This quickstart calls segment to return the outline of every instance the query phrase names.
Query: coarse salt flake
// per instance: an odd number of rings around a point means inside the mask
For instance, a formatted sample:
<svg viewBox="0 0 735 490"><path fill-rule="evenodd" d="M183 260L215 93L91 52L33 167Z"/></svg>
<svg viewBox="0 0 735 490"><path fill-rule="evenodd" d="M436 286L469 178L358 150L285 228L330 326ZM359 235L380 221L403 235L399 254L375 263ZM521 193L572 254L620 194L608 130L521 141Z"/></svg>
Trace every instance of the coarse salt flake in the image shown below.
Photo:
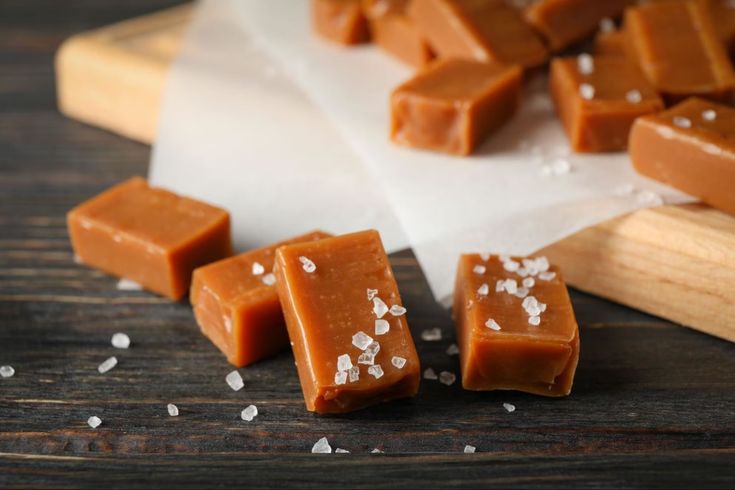
<svg viewBox="0 0 735 490"><path fill-rule="evenodd" d="M343 354L339 356L338 355L337 367L338 371L346 371L350 369L353 365L350 356L347 354Z"/></svg>
<svg viewBox="0 0 735 490"><path fill-rule="evenodd" d="M423 375L424 379L431 380L436 380L439 378L433 369L434 368L428 367L430 368L425 369L423 373Z"/></svg>
<svg viewBox="0 0 735 490"><path fill-rule="evenodd" d="M375 322L375 334L378 335L383 335L389 332L390 328L390 325L388 321L383 319L376 319Z"/></svg>
<svg viewBox="0 0 735 490"><path fill-rule="evenodd" d="M477 290L477 294L481 296L487 296L489 293L489 286L487 283L483 283Z"/></svg>
<svg viewBox="0 0 735 490"><path fill-rule="evenodd" d="M397 356L393 356L391 360L392 365L399 369L401 369L405 366L406 362L406 359L402 357Z"/></svg>
<svg viewBox="0 0 735 490"><path fill-rule="evenodd" d="M358 361L357 359L358 364L373 365L374 363L375 355L371 353L367 352L362 352L358 357Z"/></svg>
<svg viewBox="0 0 735 490"><path fill-rule="evenodd" d="M426 329L422 331L421 336L422 340L427 341L437 341L441 340L442 336L441 330L439 328L435 327L436 328Z"/></svg>
<svg viewBox="0 0 735 490"><path fill-rule="evenodd" d="M98 367L98 371L100 374L104 374L112 369L117 365L118 361L116 357L112 356L107 359L101 363Z"/></svg>
<svg viewBox="0 0 735 490"><path fill-rule="evenodd" d="M528 288L533 288L535 285L535 279L532 277L527 277L522 281L523 287Z"/></svg>
<svg viewBox="0 0 735 490"><path fill-rule="evenodd" d="M545 281L549 281L553 280L556 276L556 272L546 271L539 273L538 278Z"/></svg>
<svg viewBox="0 0 735 490"><path fill-rule="evenodd" d="M317 441L313 446L311 450L312 453L332 453L332 449L326 437L323 437Z"/></svg>
<svg viewBox="0 0 735 490"><path fill-rule="evenodd" d="M534 315L536 316L530 316L528 320L528 323L534 326L538 326L540 323L540 316Z"/></svg>
<svg viewBox="0 0 735 490"><path fill-rule="evenodd" d="M304 256L300 256L299 259L302 265L303 270L307 272L308 273L312 273L316 270L316 266L313 261L308 258Z"/></svg>
<svg viewBox="0 0 735 490"><path fill-rule="evenodd" d="M516 409L515 405L508 403L503 403L503 406L505 410L509 413L511 413L515 411Z"/></svg>
<svg viewBox="0 0 735 490"><path fill-rule="evenodd" d="M636 104L640 103L642 100L642 95L640 91L635 89L628 91L625 96L626 99L629 103Z"/></svg>
<svg viewBox="0 0 735 490"><path fill-rule="evenodd" d="M336 385L342 385L346 383L347 381L347 372L342 371L344 372L339 372L335 373L334 381Z"/></svg>
<svg viewBox="0 0 735 490"><path fill-rule="evenodd" d="M368 367L367 372L373 376L377 379L381 378L384 374L384 372L382 368L379 364L375 364Z"/></svg>
<svg viewBox="0 0 735 490"><path fill-rule="evenodd" d="M168 413L171 417L175 417L179 415L179 411L178 407L174 404L173 403L169 403L168 405L167 403L167 409Z"/></svg>
<svg viewBox="0 0 735 490"><path fill-rule="evenodd" d="M711 109L707 109L702 112L702 118L707 121L712 121L716 120L717 116L717 114L715 110Z"/></svg>
<svg viewBox="0 0 735 490"><path fill-rule="evenodd" d="M242 420L249 422L253 420L258 414L258 410L256 406L251 404L249 406L242 410L241 415Z"/></svg>
<svg viewBox="0 0 735 490"><path fill-rule="evenodd" d="M505 281L501 279L499 279L498 281L497 279L495 291L498 292L503 292L505 288Z"/></svg>
<svg viewBox="0 0 735 490"><path fill-rule="evenodd" d="M378 290L376 289L372 289L368 288L367 291L367 297L368 301L372 301L374 297L378 294Z"/></svg>
<svg viewBox="0 0 735 490"><path fill-rule="evenodd" d="M529 292L528 288L524 287L519 287L514 295L515 296L522 299L526 297L529 293Z"/></svg>
<svg viewBox="0 0 735 490"><path fill-rule="evenodd" d="M466 445L463 452L466 453L475 453L476 451L476 447L471 445Z"/></svg>
<svg viewBox="0 0 735 490"><path fill-rule="evenodd" d="M590 54L584 53L577 56L577 64L579 73L583 75L591 75L594 71L594 58Z"/></svg>
<svg viewBox="0 0 735 490"><path fill-rule="evenodd" d="M516 293L518 289L518 285L516 280L514 279L506 279L504 282L504 289L510 294L514 294Z"/></svg>
<svg viewBox="0 0 735 490"><path fill-rule="evenodd" d="M675 116L673 119L673 124L678 127L686 129L691 128L692 124L690 119L686 117L682 116Z"/></svg>
<svg viewBox="0 0 735 490"><path fill-rule="evenodd" d="M448 386L453 385L456 380L456 375L453 373L446 371L442 371L439 376L439 382Z"/></svg>
<svg viewBox="0 0 735 490"><path fill-rule="evenodd" d="M117 289L123 291L139 291L143 289L142 285L141 285L135 281L125 278L121 278L118 282L116 286Z"/></svg>
<svg viewBox="0 0 735 490"><path fill-rule="evenodd" d="M368 335L361 331L352 336L352 344L359 349L363 351L373 342L373 339Z"/></svg>
<svg viewBox="0 0 735 490"><path fill-rule="evenodd" d="M111 339L111 343L113 347L120 349L128 349L130 345L130 340L129 336L124 333L114 333Z"/></svg>
<svg viewBox="0 0 735 490"><path fill-rule="evenodd" d="M276 277L273 273L269 273L262 276L261 281L266 285L271 286L275 284L276 282Z"/></svg>
<svg viewBox="0 0 735 490"><path fill-rule="evenodd" d="M391 315L396 316L400 316L404 315L407 311L405 307L398 305L392 305L389 311Z"/></svg>
<svg viewBox="0 0 735 490"><path fill-rule="evenodd" d="M342 448L336 448L333 453L346 454L350 453L350 451Z"/></svg>
<svg viewBox="0 0 735 490"><path fill-rule="evenodd" d="M255 261L252 265L252 274L256 276L258 276L264 274L265 270L264 266L260 263Z"/></svg>
<svg viewBox="0 0 735 490"><path fill-rule="evenodd" d="M87 422L90 427L94 429L100 426L102 422L102 421L99 417L95 416L92 416L88 418Z"/></svg>
<svg viewBox="0 0 735 490"><path fill-rule="evenodd" d="M480 275L485 274L486 270L486 266L477 264L473 268L473 272Z"/></svg>
<svg viewBox="0 0 735 490"><path fill-rule="evenodd" d="M579 87L579 93L581 97L585 100L592 100L595 95L595 87L590 84L586 83L582 83Z"/></svg>
<svg viewBox="0 0 735 490"><path fill-rule="evenodd" d="M365 353L368 353L373 356L377 355L380 350L380 344L376 341L374 341L369 344L365 350Z"/></svg>
<svg viewBox="0 0 735 490"><path fill-rule="evenodd" d="M378 297L374 297L372 301L373 301L373 311L378 318L382 318L387 312L388 314L389 309L383 300Z"/></svg>
<svg viewBox="0 0 735 490"><path fill-rule="evenodd" d="M348 375L349 382L355 382L359 380L359 376L360 372L358 366L354 366L347 371Z"/></svg>
<svg viewBox="0 0 735 490"><path fill-rule="evenodd" d="M493 319L491 318L485 322L485 326L490 329L496 331L500 331L501 329L500 325Z"/></svg>
<svg viewBox="0 0 735 490"><path fill-rule="evenodd" d="M385 452L377 448L375 448L370 452L373 454L381 454Z"/></svg>
<svg viewBox="0 0 735 490"><path fill-rule="evenodd" d="M4 366L0 366L0 377L5 378L9 378L15 375L15 370L12 366L8 365L2 365Z"/></svg>
<svg viewBox="0 0 735 490"><path fill-rule="evenodd" d="M234 391L238 391L244 387L244 383L242 377L239 372L235 370L229 373L226 377L226 382L230 388Z"/></svg>
<svg viewBox="0 0 735 490"><path fill-rule="evenodd" d="M457 344L452 343L454 344L450 344L446 350L446 354L451 356L460 354L460 352Z"/></svg>
<svg viewBox="0 0 735 490"><path fill-rule="evenodd" d="M490 254L486 253L482 253L478 255L482 258L480 259L486 262L490 259Z"/></svg>
<svg viewBox="0 0 735 490"><path fill-rule="evenodd" d="M520 267L520 263L514 260L510 259L507 259L509 260L503 262L503 266L505 270L509 272L513 272L517 271Z"/></svg>

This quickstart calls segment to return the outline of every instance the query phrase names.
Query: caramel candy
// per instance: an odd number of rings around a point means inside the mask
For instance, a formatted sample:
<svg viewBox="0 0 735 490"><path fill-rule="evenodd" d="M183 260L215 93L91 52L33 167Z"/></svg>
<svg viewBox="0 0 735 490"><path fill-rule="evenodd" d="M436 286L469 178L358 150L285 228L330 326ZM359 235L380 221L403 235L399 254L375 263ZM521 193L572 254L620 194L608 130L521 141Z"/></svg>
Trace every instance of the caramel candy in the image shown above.
<svg viewBox="0 0 735 490"><path fill-rule="evenodd" d="M369 40L369 29L361 7L361 0L311 0L312 24L315 31L323 37L338 44L350 45L362 43Z"/></svg>
<svg viewBox="0 0 735 490"><path fill-rule="evenodd" d="M691 98L665 111L637 119L630 134L629 152L635 169L641 174L672 186L699 198L705 203L735 215L735 192L732 187L735 182L735 109L698 98Z"/></svg>
<svg viewBox="0 0 735 490"><path fill-rule="evenodd" d="M664 109L663 102L633 62L623 56L592 57L584 55L576 58L556 58L551 64L550 87L556 109L568 135L572 149L578 152L600 152L624 150L627 145L630 128L637 117Z"/></svg>
<svg viewBox="0 0 735 490"><path fill-rule="evenodd" d="M544 36L553 51L559 51L593 34L598 27L602 18L619 17L627 6L634 4L635 0L538 0L524 10L525 19Z"/></svg>
<svg viewBox="0 0 735 490"><path fill-rule="evenodd" d="M496 63L485 63L461 59L440 59L430 65L413 78L394 90L391 96L391 137L394 142L402 145L440 151L460 155L468 155L486 137L505 123L516 111L519 105L522 76L522 71L518 65L509 66Z"/></svg>
<svg viewBox="0 0 735 490"><path fill-rule="evenodd" d="M526 68L535 67L544 64L548 57L548 52L542 41L522 19L518 11L501 0L421 0L412 2L408 8L409 15L414 21L436 53L441 57L460 57L482 61L496 61L519 64Z"/></svg>
<svg viewBox="0 0 735 490"><path fill-rule="evenodd" d="M84 263L114 275L135 281L145 288L176 300L182 298L188 291L193 269L232 254L229 215L225 210L158 188L150 187L143 178L134 177L81 204L69 212L67 218L70 237L75 254Z"/></svg>
<svg viewBox="0 0 735 490"><path fill-rule="evenodd" d="M307 409L321 413L344 413L396 398L414 396L418 391L420 366L394 277L378 232L370 230L317 241L283 246L276 251L277 289L283 309Z"/></svg>
<svg viewBox="0 0 735 490"><path fill-rule="evenodd" d="M241 367L271 356L286 348L289 342L282 311L275 286L275 276L272 272L277 247L289 244L317 240L331 236L320 231L315 231L305 235L215 262L194 270L190 297L196 319L201 330L225 355L231 364Z"/></svg>
<svg viewBox="0 0 735 490"><path fill-rule="evenodd" d="M707 9L699 2L660 2L629 9L625 13L625 26L632 53L646 76L656 89L669 101L678 101L689 96L697 95L718 100L730 100L735 86L735 74L725 49L719 38Z"/></svg>
<svg viewBox="0 0 735 490"><path fill-rule="evenodd" d="M369 22L374 43L395 57L415 67L421 67L427 64L434 56L431 49L421 33L406 14L407 0L363 0L363 7Z"/></svg>
<svg viewBox="0 0 735 490"><path fill-rule="evenodd" d="M545 396L564 396L570 394L579 355L579 336L577 323L566 287L557 269L549 266L545 258L527 259L492 256L488 258L473 254L460 256L456 280L453 312L456 324L463 388L470 390L517 390Z"/></svg>

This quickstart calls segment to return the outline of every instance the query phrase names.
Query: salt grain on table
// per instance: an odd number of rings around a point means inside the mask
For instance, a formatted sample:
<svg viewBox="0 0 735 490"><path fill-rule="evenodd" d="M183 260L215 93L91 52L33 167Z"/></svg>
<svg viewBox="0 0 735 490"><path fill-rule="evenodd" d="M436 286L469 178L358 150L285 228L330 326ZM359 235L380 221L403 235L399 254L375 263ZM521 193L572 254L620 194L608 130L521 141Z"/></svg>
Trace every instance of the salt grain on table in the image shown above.
<svg viewBox="0 0 735 490"><path fill-rule="evenodd" d="M423 375L424 379L431 380L436 380L439 378L438 377L433 369L429 367L430 368L425 369Z"/></svg>
<svg viewBox="0 0 735 490"><path fill-rule="evenodd" d="M323 437L317 441L313 446L311 452L314 453L332 453L332 449L326 437Z"/></svg>
<svg viewBox="0 0 735 490"><path fill-rule="evenodd" d="M4 366L0 366L0 377L5 378L9 378L13 376L14 376L15 372L14 368L12 366L6 365L2 365Z"/></svg>
<svg viewBox="0 0 735 490"><path fill-rule="evenodd" d="M124 333L115 333L111 339L111 343L113 347L120 349L128 349L130 345L130 340L129 336Z"/></svg>
<svg viewBox="0 0 735 490"><path fill-rule="evenodd" d="M175 404L169 403L167 406L167 410L169 414L171 417L175 417L179 415L179 410L177 406Z"/></svg>
<svg viewBox="0 0 735 490"><path fill-rule="evenodd" d="M470 445L466 445L464 448L464 453L475 453L476 451L476 447Z"/></svg>
<svg viewBox="0 0 735 490"><path fill-rule="evenodd" d="M422 331L421 336L422 340L427 341L437 341L441 340L442 336L441 330L438 328L433 328L431 329L427 329Z"/></svg>
<svg viewBox="0 0 735 490"><path fill-rule="evenodd" d="M460 354L459 353L459 349L457 345L458 344L450 344L446 350L446 354L451 356Z"/></svg>
<svg viewBox="0 0 735 490"><path fill-rule="evenodd" d="M102 421L99 417L95 416L90 416L87 422L90 427L94 429L98 427L99 427L102 422Z"/></svg>
<svg viewBox="0 0 735 490"><path fill-rule="evenodd" d="M234 391L238 391L244 387L244 383L242 377L238 371L231 371L226 377L226 382L230 388Z"/></svg>
<svg viewBox="0 0 735 490"><path fill-rule="evenodd" d="M337 453L345 454L350 453L350 451L340 448L336 448L334 452Z"/></svg>
<svg viewBox="0 0 735 490"><path fill-rule="evenodd" d="M453 373L446 371L442 371L439 376L439 382L448 386L452 385L456 381L456 377Z"/></svg>
<svg viewBox="0 0 735 490"><path fill-rule="evenodd" d="M511 413L515 411L516 409L516 408L513 404L507 403L503 403L503 406L508 413Z"/></svg>
<svg viewBox="0 0 735 490"><path fill-rule="evenodd" d="M117 365L118 361L116 357L112 356L101 363L98 367L98 371L100 374L104 374L112 369Z"/></svg>
<svg viewBox="0 0 735 490"><path fill-rule="evenodd" d="M249 406L242 410L241 415L242 420L250 422L251 421L258 415L258 410L256 406L251 404Z"/></svg>
<svg viewBox="0 0 735 490"><path fill-rule="evenodd" d="M122 291L139 291L144 288L138 283L129 279L122 278L118 282L116 288Z"/></svg>

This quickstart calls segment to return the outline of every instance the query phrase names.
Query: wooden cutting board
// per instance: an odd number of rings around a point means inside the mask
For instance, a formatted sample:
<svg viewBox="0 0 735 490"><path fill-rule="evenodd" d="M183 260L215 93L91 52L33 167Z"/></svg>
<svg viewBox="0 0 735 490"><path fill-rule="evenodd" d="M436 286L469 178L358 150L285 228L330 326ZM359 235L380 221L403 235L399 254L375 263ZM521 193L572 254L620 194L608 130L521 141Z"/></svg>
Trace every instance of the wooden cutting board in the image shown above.
<svg viewBox="0 0 735 490"><path fill-rule="evenodd" d="M735 217L699 204L692 204L641 210L587 229L542 250L550 259L561 267L568 282L574 287L731 341L735 341ZM59 109L67 116L149 144L155 139L159 107L169 65L176 54L192 11L192 5L185 5L74 36L66 41L57 52L56 69Z"/></svg>

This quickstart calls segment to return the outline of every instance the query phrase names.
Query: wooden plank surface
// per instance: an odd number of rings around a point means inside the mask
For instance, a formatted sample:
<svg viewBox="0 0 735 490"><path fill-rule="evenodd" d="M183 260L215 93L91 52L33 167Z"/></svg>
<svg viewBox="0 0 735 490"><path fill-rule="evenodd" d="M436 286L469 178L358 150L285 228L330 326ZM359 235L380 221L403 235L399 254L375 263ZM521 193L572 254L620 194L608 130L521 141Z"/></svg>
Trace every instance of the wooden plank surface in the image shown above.
<svg viewBox="0 0 735 490"><path fill-rule="evenodd" d="M576 291L572 295L581 328L581 357L573 396L558 401L516 393L474 393L425 381L417 398L343 416L321 417L305 412L291 355L286 353L242 371L246 388L235 394L223 382L231 367L196 329L190 307L145 293L116 291L114 279L73 263L63 216L72 205L129 176L146 174L149 148L65 118L55 110L52 53L68 35L171 5L162 0L70 1L61 10L56 0L4 0L0 8L0 365L11 364L18 371L13 378L0 379L0 488L54 488L69 487L146 488L236 486L417 488L490 486L535 488L604 487L728 488L735 485L735 345ZM415 338L425 328L440 327L446 338L440 342L416 342L424 366L457 371L457 360L443 353L455 337L450 316L435 304L411 252L391 256ZM322 435L354 454L318 456L307 454L312 444ZM109 336L118 331L128 332L134 342L127 352L112 349ZM95 367L109 355L118 355L119 366L104 376ZM252 402L261 413L250 425L239 419L240 410ZM85 420L94 413L104 419L101 428L91 431ZM171 419L165 411L167 402L177 403L182 415ZM478 454L461 454L464 444L476 445ZM385 456L365 454L376 446L386 451ZM514 403L518 410L507 414L501 403Z"/></svg>
<svg viewBox="0 0 735 490"><path fill-rule="evenodd" d="M701 205L685 205L643 210L583 231L548 247L543 251L562 267L569 282L577 288L731 341L735 341L735 259L735 217ZM151 142L155 138L159 104L169 65L178 48L192 10L190 5L184 5L73 36L59 51L56 61L60 110L67 115L140 141Z"/></svg>

